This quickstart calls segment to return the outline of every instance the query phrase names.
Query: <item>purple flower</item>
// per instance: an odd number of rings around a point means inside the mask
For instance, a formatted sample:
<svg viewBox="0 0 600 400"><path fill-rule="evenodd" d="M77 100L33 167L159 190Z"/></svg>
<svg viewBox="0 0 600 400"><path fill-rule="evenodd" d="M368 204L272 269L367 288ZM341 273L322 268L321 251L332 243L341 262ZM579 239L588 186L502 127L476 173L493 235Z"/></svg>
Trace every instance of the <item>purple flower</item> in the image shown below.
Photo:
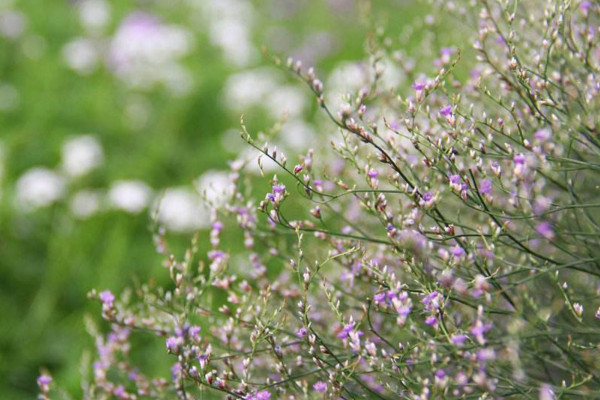
<svg viewBox="0 0 600 400"><path fill-rule="evenodd" d="M296 335L299 337L305 337L307 334L307 329L304 327L303 327L296 331Z"/></svg>
<svg viewBox="0 0 600 400"><path fill-rule="evenodd" d="M439 110L439 113L444 116L448 116L452 115L452 106L450 105L444 107Z"/></svg>
<svg viewBox="0 0 600 400"><path fill-rule="evenodd" d="M548 140L552 137L552 132L548 129L541 129L537 131L536 131L534 135L534 138L541 142L544 142Z"/></svg>
<svg viewBox="0 0 600 400"><path fill-rule="evenodd" d="M267 400L271 397L271 393L270 392L266 390L263 390L258 392L250 398L253 400Z"/></svg>
<svg viewBox="0 0 600 400"><path fill-rule="evenodd" d="M201 330L201 328L202 327L194 325L196 326L192 326L189 330L189 334L193 339L198 340L199 338L199 333Z"/></svg>
<svg viewBox="0 0 600 400"><path fill-rule="evenodd" d="M580 3L580 7L583 12L587 14L589 10L592 5L591 1L587 1L587 0Z"/></svg>
<svg viewBox="0 0 600 400"><path fill-rule="evenodd" d="M422 82L414 82L412 86L412 88L418 91L419 91L423 90L426 85L426 83Z"/></svg>
<svg viewBox="0 0 600 400"><path fill-rule="evenodd" d="M460 175L456 174L455 175L451 175L449 178L451 184L455 185L460 183L461 177L460 179Z"/></svg>
<svg viewBox="0 0 600 400"><path fill-rule="evenodd" d="M551 385L547 384L543 384L540 386L539 393L539 400L554 400L556 397Z"/></svg>
<svg viewBox="0 0 600 400"><path fill-rule="evenodd" d="M372 169L373 170L369 170L367 174L370 178L376 178L379 174L380 173L376 170Z"/></svg>
<svg viewBox="0 0 600 400"><path fill-rule="evenodd" d="M440 298L441 296L439 292L435 291L434 291L423 298L422 302L427 310L434 310L439 308L440 304Z"/></svg>
<svg viewBox="0 0 600 400"><path fill-rule="evenodd" d="M49 385L53 380L54 379L50 376L45 374L41 374L37 379L37 383L40 387Z"/></svg>
<svg viewBox="0 0 600 400"><path fill-rule="evenodd" d="M514 163L517 164L521 165L525 164L526 160L526 159L524 155L516 155L513 159Z"/></svg>
<svg viewBox="0 0 600 400"><path fill-rule="evenodd" d="M423 194L423 200L426 202L428 202L432 200L433 198L433 193L431 192L427 192Z"/></svg>
<svg viewBox="0 0 600 400"><path fill-rule="evenodd" d="M546 221L539 223L536 227L536 232L545 238L549 240L553 239L554 237L554 231L551 223Z"/></svg>
<svg viewBox="0 0 600 400"><path fill-rule="evenodd" d="M385 301L386 296L385 292L381 292L374 295L373 300L378 303L381 303Z"/></svg>
<svg viewBox="0 0 600 400"><path fill-rule="evenodd" d="M425 319L425 323L430 326L434 326L437 325L437 318L434 316L429 316Z"/></svg>
<svg viewBox="0 0 600 400"><path fill-rule="evenodd" d="M321 393L327 390L327 383L323 381L318 381L313 385L313 389L318 392Z"/></svg>
<svg viewBox="0 0 600 400"><path fill-rule="evenodd" d="M458 346L463 346L467 338L467 336L463 334L456 334L452 336L451 337L450 339L452 343Z"/></svg>
<svg viewBox="0 0 600 400"><path fill-rule="evenodd" d="M459 258L465 255L466 254L465 250L461 247L457 245L451 248L450 251L455 258Z"/></svg>
<svg viewBox="0 0 600 400"><path fill-rule="evenodd" d="M169 352L173 352L177 349L178 345L178 339L175 337L170 337L166 339L166 347Z"/></svg>
<svg viewBox="0 0 600 400"><path fill-rule="evenodd" d="M213 250L208 253L208 258L212 261L219 260L217 259L222 259L225 255L226 254L222 251L218 250Z"/></svg>
<svg viewBox="0 0 600 400"><path fill-rule="evenodd" d="M337 337L341 339L345 339L348 335L354 328L355 323L352 321L351 322L345 325L342 329L337 335Z"/></svg>
<svg viewBox="0 0 600 400"><path fill-rule="evenodd" d="M487 179L483 179L480 183L480 191L483 195L484 194L490 195L492 192L492 182L491 180L486 178Z"/></svg>
<svg viewBox="0 0 600 400"><path fill-rule="evenodd" d="M99 297L105 306L110 307L112 306L115 299L115 298L111 291L109 290L105 290L99 294Z"/></svg>

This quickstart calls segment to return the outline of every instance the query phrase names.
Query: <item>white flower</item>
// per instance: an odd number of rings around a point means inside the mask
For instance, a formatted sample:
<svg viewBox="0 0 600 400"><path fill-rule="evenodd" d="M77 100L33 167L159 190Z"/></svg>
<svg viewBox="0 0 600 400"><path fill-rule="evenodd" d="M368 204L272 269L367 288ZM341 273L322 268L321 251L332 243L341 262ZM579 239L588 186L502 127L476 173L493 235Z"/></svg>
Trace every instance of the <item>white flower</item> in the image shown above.
<svg viewBox="0 0 600 400"><path fill-rule="evenodd" d="M100 210L101 200L101 196L99 192L88 190L82 190L74 195L70 203L70 208L71 212L75 217L83 219L87 218L91 216Z"/></svg>
<svg viewBox="0 0 600 400"><path fill-rule="evenodd" d="M235 66L242 67L247 65L255 58L256 52L251 42L248 27L244 24L243 19L225 18L225 19L213 21L210 27L210 38L212 43L222 49L226 60Z"/></svg>
<svg viewBox="0 0 600 400"><path fill-rule="evenodd" d="M29 210L47 206L57 201L63 196L65 189L65 179L50 169L36 167L31 169L19 178L16 184L16 195L15 199L18 207Z"/></svg>
<svg viewBox="0 0 600 400"><path fill-rule="evenodd" d="M314 146L317 136L311 125L301 120L293 120L286 123L282 126L281 131L278 135L277 138L286 149L290 149L294 151L302 151Z"/></svg>
<svg viewBox="0 0 600 400"><path fill-rule="evenodd" d="M116 181L109 190L108 196L110 204L115 208L121 210L131 213L138 213L148 206L153 191L144 182L138 181Z"/></svg>
<svg viewBox="0 0 600 400"><path fill-rule="evenodd" d="M300 115L304 112L307 97L301 89L295 86L287 85L289 86L281 86L276 88L272 91L269 94L264 105L269 114L275 119L281 118L283 114L295 117Z"/></svg>
<svg viewBox="0 0 600 400"><path fill-rule="evenodd" d="M229 178L229 173L222 171L207 171L196 180L195 184L198 191L209 204L210 205L216 205L221 204L229 199L233 192L232 184Z"/></svg>
<svg viewBox="0 0 600 400"><path fill-rule="evenodd" d="M110 44L109 57L109 65L114 73L129 86L134 87L146 88L158 83L164 83L176 92L181 93L182 88L189 88L190 75L178 63L178 59L186 55L191 49L192 41L188 31L178 26L164 24L155 16L141 12L135 12L123 20Z"/></svg>
<svg viewBox="0 0 600 400"><path fill-rule="evenodd" d="M21 13L17 11L9 11L1 12L0 10L0 36L2 36L11 39L15 39L22 35L25 30L27 23L25 16Z"/></svg>
<svg viewBox="0 0 600 400"><path fill-rule="evenodd" d="M62 167L67 174L74 177L84 175L103 163L103 153L102 148L98 140L93 135L84 135L73 138L64 143L62 150Z"/></svg>
<svg viewBox="0 0 600 400"><path fill-rule="evenodd" d="M83 75L91 73L97 67L100 57L99 49L94 40L85 38L77 38L63 46L62 52L63 56L68 67Z"/></svg>
<svg viewBox="0 0 600 400"><path fill-rule="evenodd" d="M225 84L224 93L225 106L234 111L247 111L248 108L255 106L263 102L266 95L270 93L277 87L279 79L278 71L272 68L264 67L248 71L241 72L230 76Z"/></svg>
<svg viewBox="0 0 600 400"><path fill-rule="evenodd" d="M203 205L200 197L191 191L185 188L169 188L157 200L152 216L156 215L159 222L165 225L168 230L179 232L188 232L197 230L208 226L210 222L210 217L208 211Z"/></svg>
<svg viewBox="0 0 600 400"><path fill-rule="evenodd" d="M110 20L110 8L108 3L103 0L84 0L78 4L79 17L82 24L86 29L92 32L101 31Z"/></svg>

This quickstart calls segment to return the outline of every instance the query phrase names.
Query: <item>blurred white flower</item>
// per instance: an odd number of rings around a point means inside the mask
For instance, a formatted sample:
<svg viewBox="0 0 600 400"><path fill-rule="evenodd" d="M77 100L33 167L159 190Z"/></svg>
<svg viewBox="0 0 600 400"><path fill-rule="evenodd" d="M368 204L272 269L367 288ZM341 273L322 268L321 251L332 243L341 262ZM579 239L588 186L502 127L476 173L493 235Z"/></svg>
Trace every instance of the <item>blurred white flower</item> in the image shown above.
<svg viewBox="0 0 600 400"><path fill-rule="evenodd" d="M169 87L180 93L183 88L188 88L191 78L188 72L178 63L179 59L186 55L191 49L191 37L188 31L178 26L164 24L155 16L141 12L136 12L129 15L120 25L110 44L108 63L114 73L130 87L147 88L157 83L164 83Z"/></svg>
<svg viewBox="0 0 600 400"><path fill-rule="evenodd" d="M256 52L250 40L249 28L242 22L244 21L231 18L224 19L213 21L210 27L210 39L213 44L220 47L223 51L225 59L232 64L236 66L241 67L248 65L256 56Z"/></svg>
<svg viewBox="0 0 600 400"><path fill-rule="evenodd" d="M278 142L281 142L281 146L292 151L300 151L305 150L311 147L318 147L315 142L317 135L312 126L300 119L287 122L283 125L280 132L277 137Z"/></svg>
<svg viewBox="0 0 600 400"><path fill-rule="evenodd" d="M211 170L206 172L195 181L195 185L198 191L207 202L211 205L215 205L222 204L230 199L234 189L228 172L222 171L215 171Z"/></svg>
<svg viewBox="0 0 600 400"><path fill-rule="evenodd" d="M343 62L334 69L330 74L325 86L327 88L326 93L326 100L330 105L331 109L336 111L340 109L345 102L342 97L348 94L355 93L361 89L367 87L369 73L367 68L364 64L355 62Z"/></svg>
<svg viewBox="0 0 600 400"><path fill-rule="evenodd" d="M226 107L236 111L240 111L245 110L262 102L268 93L272 92L277 87L279 79L278 71L268 67L264 67L256 69L245 71L232 75L228 78L224 88L224 99Z"/></svg>
<svg viewBox="0 0 600 400"><path fill-rule="evenodd" d="M150 201L152 194L151 188L141 181L118 181L113 183L112 187L109 189L108 198L112 207L131 213L138 213L147 207Z"/></svg>
<svg viewBox="0 0 600 400"><path fill-rule="evenodd" d="M15 39L22 35L25 30L27 23L26 17L21 13L17 11L5 11L0 13L0 36L11 39Z"/></svg>
<svg viewBox="0 0 600 400"><path fill-rule="evenodd" d="M85 135L73 138L64 143L62 149L62 168L67 174L74 177L83 175L102 164L104 158L102 148L97 138L91 135Z"/></svg>
<svg viewBox="0 0 600 400"><path fill-rule="evenodd" d="M209 226L210 222L209 212L203 204L199 196L185 188L170 188L165 190L164 194L157 199L152 216L156 216L159 222L163 224L169 230L177 232L191 232Z"/></svg>
<svg viewBox="0 0 600 400"><path fill-rule="evenodd" d="M90 190L83 190L76 193L72 198L70 202L70 210L73 215L78 218L84 219L89 217L96 213L100 210L102 196L99 192Z"/></svg>
<svg viewBox="0 0 600 400"><path fill-rule="evenodd" d="M251 41L251 32L255 14L251 3L244 0L187 0L198 8L201 17L197 23L203 27L207 25L210 39L213 44L221 48L223 52L225 60L234 65L239 67L246 66L254 60L257 52Z"/></svg>
<svg viewBox="0 0 600 400"><path fill-rule="evenodd" d="M66 186L64 178L55 172L45 168L36 167L29 170L22 175L18 180L16 184L16 191L15 200L18 207L27 211L38 208L47 206L58 200L63 196Z"/></svg>
<svg viewBox="0 0 600 400"><path fill-rule="evenodd" d="M102 30L107 24L109 22L111 13L109 4L103 0L85 0L77 4L81 24L90 32L97 32Z"/></svg>
<svg viewBox="0 0 600 400"><path fill-rule="evenodd" d="M86 38L77 38L63 46L62 53L68 67L83 75L93 72L98 65L101 55L97 44L94 40Z"/></svg>
<svg viewBox="0 0 600 400"><path fill-rule="evenodd" d="M271 116L272 118L276 119L280 118L285 114L293 117L301 115L305 109L307 96L299 87L288 85L278 87L269 93L264 106Z"/></svg>

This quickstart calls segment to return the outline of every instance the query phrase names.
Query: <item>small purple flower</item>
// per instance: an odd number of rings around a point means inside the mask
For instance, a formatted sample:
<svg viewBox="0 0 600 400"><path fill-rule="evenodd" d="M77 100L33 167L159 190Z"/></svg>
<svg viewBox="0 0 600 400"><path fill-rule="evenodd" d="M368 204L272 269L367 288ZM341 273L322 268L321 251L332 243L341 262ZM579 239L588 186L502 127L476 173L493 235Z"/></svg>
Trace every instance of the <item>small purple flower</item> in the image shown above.
<svg viewBox="0 0 600 400"><path fill-rule="evenodd" d="M556 397L551 385L547 384L543 384L540 386L539 393L539 400L554 400Z"/></svg>
<svg viewBox="0 0 600 400"><path fill-rule="evenodd" d="M449 56L453 54L454 52L454 48L448 47L443 47L442 49L441 47L440 54L443 56Z"/></svg>
<svg viewBox="0 0 600 400"><path fill-rule="evenodd" d="M536 232L545 238L549 240L553 239L554 237L554 231L551 223L546 221L539 223L536 227Z"/></svg>
<svg viewBox="0 0 600 400"><path fill-rule="evenodd" d="M461 179L460 175L456 174L454 175L450 175L449 180L451 184L455 185L459 184Z"/></svg>
<svg viewBox="0 0 600 400"><path fill-rule="evenodd" d="M588 0L581 2L580 5L581 10L586 14L588 13L590 8L592 5L591 1L586 1Z"/></svg>
<svg viewBox="0 0 600 400"><path fill-rule="evenodd" d="M342 329L337 335L337 337L341 339L345 339L348 335L354 328L355 323L351 321L351 322L345 325Z"/></svg>
<svg viewBox="0 0 600 400"><path fill-rule="evenodd" d="M199 332L201 331L201 327L196 325L194 326L192 326L189 330L189 336L195 340L199 340Z"/></svg>
<svg viewBox="0 0 600 400"><path fill-rule="evenodd" d="M422 82L414 82L412 86L412 88L418 91L420 91L424 89L426 85L426 83Z"/></svg>
<svg viewBox="0 0 600 400"><path fill-rule="evenodd" d="M304 327L303 327L296 331L296 335L299 337L305 337L307 334L307 329Z"/></svg>
<svg viewBox="0 0 600 400"><path fill-rule="evenodd" d="M386 296L385 292L381 292L374 295L373 300L377 303L381 303L385 301Z"/></svg>
<svg viewBox="0 0 600 400"><path fill-rule="evenodd" d="M285 190L285 186L283 185L274 185L273 188L273 192L277 194L283 194Z"/></svg>
<svg viewBox="0 0 600 400"><path fill-rule="evenodd" d="M467 338L467 336L463 334L455 334L450 337L451 342L457 346L463 346Z"/></svg>
<svg viewBox="0 0 600 400"><path fill-rule="evenodd" d="M169 352L175 352L178 346L178 339L175 337L170 337L166 339L166 347Z"/></svg>
<svg viewBox="0 0 600 400"><path fill-rule="evenodd" d="M433 193L431 192L427 192L423 194L423 200L426 202L428 202L432 200L433 198Z"/></svg>
<svg viewBox="0 0 600 400"><path fill-rule="evenodd" d="M456 258L459 258L465 255L466 254L465 250L461 247L457 245L450 249L451 254Z"/></svg>
<svg viewBox="0 0 600 400"><path fill-rule="evenodd" d="M552 132L548 129L541 129L537 131L536 131L534 135L534 138L541 142L544 142L548 140L552 137Z"/></svg>
<svg viewBox="0 0 600 400"><path fill-rule="evenodd" d="M107 307L111 307L112 306L115 299L115 297L110 290L105 290L99 294L99 297L103 304L107 306Z"/></svg>
<svg viewBox="0 0 600 400"><path fill-rule="evenodd" d="M516 155L513 159L514 163L520 165L521 165L525 164L526 160L525 156L520 154L521 155Z"/></svg>
<svg viewBox="0 0 600 400"><path fill-rule="evenodd" d="M496 355L493 349L489 348L482 348L484 349L479 349L477 352L477 359L481 362L486 362L490 360L496 359Z"/></svg>
<svg viewBox="0 0 600 400"><path fill-rule="evenodd" d="M225 257L225 253L223 251L217 250L213 250L208 253L208 258L212 261L213 261L224 258Z"/></svg>
<svg viewBox="0 0 600 400"><path fill-rule="evenodd" d="M371 178L377 178L379 174L380 173L376 170L372 169L368 171L367 175Z"/></svg>
<svg viewBox="0 0 600 400"><path fill-rule="evenodd" d="M434 316L429 316L425 319L425 323L430 326L434 326L437 325L437 318Z"/></svg>
<svg viewBox="0 0 600 400"><path fill-rule="evenodd" d="M327 383L323 381L318 381L313 385L313 389L317 392L321 393L327 390Z"/></svg>
<svg viewBox="0 0 600 400"><path fill-rule="evenodd" d="M266 390L262 390L255 394L253 398L255 400L267 400L271 397L271 393L270 392Z"/></svg>
<svg viewBox="0 0 600 400"><path fill-rule="evenodd" d="M450 105L444 107L439 110L439 113L444 116L451 116L452 114L452 106Z"/></svg>
<svg viewBox="0 0 600 400"><path fill-rule="evenodd" d="M480 191L483 195L484 194L490 195L492 192L492 182L491 180L486 178L487 179L483 179L480 183Z"/></svg>
<svg viewBox="0 0 600 400"><path fill-rule="evenodd" d="M45 374L41 374L37 379L37 382L38 386L43 387L49 385L53 380L54 379L50 376Z"/></svg>

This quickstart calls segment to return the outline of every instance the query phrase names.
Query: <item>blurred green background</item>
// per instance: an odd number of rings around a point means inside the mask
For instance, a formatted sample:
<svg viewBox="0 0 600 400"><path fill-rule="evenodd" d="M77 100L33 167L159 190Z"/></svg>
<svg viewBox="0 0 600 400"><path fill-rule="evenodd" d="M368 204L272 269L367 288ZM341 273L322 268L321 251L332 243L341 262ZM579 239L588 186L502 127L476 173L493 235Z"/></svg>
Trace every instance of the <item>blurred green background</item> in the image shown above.
<svg viewBox="0 0 600 400"><path fill-rule="evenodd" d="M93 341L84 328L84 315L89 313L99 320L99 306L85 299L92 287L116 292L152 277L160 282L167 278L153 244L151 209L156 198L173 200L158 219L169 229L170 245L182 250L193 231L205 228L208 214L195 210L195 179L219 185L228 162L245 149L237 133L240 114L244 113L251 129L265 128L286 111L289 115L290 142L281 144L296 152L320 135L314 120L319 116L309 91L290 75L277 70L261 55L260 46L265 44L272 53L302 59L305 65L315 65L323 78L337 74L337 80L352 80L358 71L351 64L364 58L365 39L375 24L385 20L389 35L398 34L422 9L406 1L373 2L372 13L366 12L366 3L350 0L211 0L114 2L106 0L60 1L55 2L0 0L0 319L0 399L30 399L36 395L35 379L44 366L66 390L79 398L80 360L84 350L93 348Z"/></svg>

